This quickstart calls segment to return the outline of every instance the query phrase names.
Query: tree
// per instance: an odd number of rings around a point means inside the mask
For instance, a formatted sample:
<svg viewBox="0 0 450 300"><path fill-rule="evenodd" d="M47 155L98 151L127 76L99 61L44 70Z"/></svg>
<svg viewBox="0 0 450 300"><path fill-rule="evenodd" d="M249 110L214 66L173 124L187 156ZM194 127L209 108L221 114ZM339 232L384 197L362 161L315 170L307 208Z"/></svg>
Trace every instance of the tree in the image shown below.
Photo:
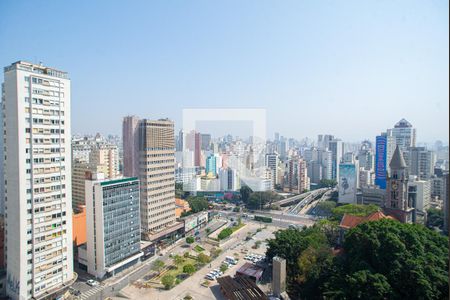
<svg viewBox="0 0 450 300"><path fill-rule="evenodd" d="M220 271L224 273L225 273L225 272L228 268L229 267L225 264L222 264L220 267Z"/></svg>
<svg viewBox="0 0 450 300"><path fill-rule="evenodd" d="M168 275L164 275L161 279L161 282L166 290L168 290L173 287L173 286L175 282L175 277L169 274Z"/></svg>
<svg viewBox="0 0 450 300"><path fill-rule="evenodd" d="M209 205L208 201L203 197L199 197L197 196L195 197L189 197L187 200L191 209L191 212L194 213L207 210Z"/></svg>
<svg viewBox="0 0 450 300"><path fill-rule="evenodd" d="M233 232L233 230L232 229L228 227L228 228L223 229L218 235L218 239L221 240L222 240L230 236Z"/></svg>
<svg viewBox="0 0 450 300"><path fill-rule="evenodd" d="M186 238L186 243L191 244L195 242L195 241L194 237L190 236Z"/></svg>
<svg viewBox="0 0 450 300"><path fill-rule="evenodd" d="M196 271L195 267L191 264L186 264L183 268L183 272L189 275L191 275Z"/></svg>
<svg viewBox="0 0 450 300"><path fill-rule="evenodd" d="M184 258L183 257L179 255L175 255L173 258L173 261L176 266L179 266L183 264L184 260Z"/></svg>
<svg viewBox="0 0 450 300"><path fill-rule="evenodd" d="M356 216L367 216L379 210L378 206L372 204L368 205L360 204L348 204L340 206L339 206L333 209L332 210L332 219L340 221L342 218L344 214L350 214Z"/></svg>
<svg viewBox="0 0 450 300"><path fill-rule="evenodd" d="M197 258L198 262L202 264L206 264L210 262L211 258L207 255L203 253L199 253L201 254L198 254Z"/></svg>
<svg viewBox="0 0 450 300"><path fill-rule="evenodd" d="M286 259L287 268L287 272L290 277L295 277L298 273L297 259L302 252L309 247L319 247L327 245L327 239L325 235L317 225L300 230L292 229L283 230L275 232L275 238L268 241L267 257L271 260L275 255Z"/></svg>
<svg viewBox="0 0 450 300"><path fill-rule="evenodd" d="M318 202L317 208L318 208L321 215L329 216L332 214L332 210L336 207L336 202L332 201L324 201L319 203Z"/></svg>
<svg viewBox="0 0 450 300"><path fill-rule="evenodd" d="M154 270L158 272L159 273L164 268L165 264L164 262L158 259L153 263L152 268L152 270Z"/></svg>
<svg viewBox="0 0 450 300"><path fill-rule="evenodd" d="M188 258L190 255L189 251L186 251L183 255L184 258Z"/></svg>
<svg viewBox="0 0 450 300"><path fill-rule="evenodd" d="M346 284L350 283L361 286L365 284L367 289L394 299L442 299L448 297L448 238L417 224L405 224L391 219L385 219L375 222L365 222L348 231L344 244L345 259L343 260L344 270L347 275ZM389 283L390 289L386 292L387 285L385 282Z"/></svg>
<svg viewBox="0 0 450 300"><path fill-rule="evenodd" d="M435 227L442 228L444 224L444 215L443 210L439 209L431 208L427 210L427 221L426 223L427 227Z"/></svg>
<svg viewBox="0 0 450 300"><path fill-rule="evenodd" d="M222 249L220 248L213 247L212 249L211 247L210 253L211 257L215 258L219 256L222 251Z"/></svg>
<svg viewBox="0 0 450 300"><path fill-rule="evenodd" d="M322 179L319 183L319 188L333 188L337 185L337 181L332 179Z"/></svg>
<svg viewBox="0 0 450 300"><path fill-rule="evenodd" d="M240 193L242 201L246 204L248 201L252 192L254 192L247 186L245 185L240 188Z"/></svg>

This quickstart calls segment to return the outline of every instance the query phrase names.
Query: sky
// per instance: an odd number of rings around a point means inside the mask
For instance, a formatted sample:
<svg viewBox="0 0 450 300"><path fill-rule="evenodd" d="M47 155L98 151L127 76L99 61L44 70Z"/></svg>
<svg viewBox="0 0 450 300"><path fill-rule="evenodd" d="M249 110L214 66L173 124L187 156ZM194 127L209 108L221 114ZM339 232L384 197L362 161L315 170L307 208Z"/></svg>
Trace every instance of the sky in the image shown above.
<svg viewBox="0 0 450 300"><path fill-rule="evenodd" d="M21 59L68 71L72 82L72 133L87 133L120 134L122 118L127 114L152 119L169 117L180 129L183 108L266 108L267 132L272 137L274 132L299 139L306 137L314 138L321 133L330 133L347 141L356 142L367 138L374 140L375 136L405 117L417 128L418 141L431 143L438 139L448 143L449 129L449 1L380 0L376 1L255 1L37 1L0 1L0 66L6 66Z"/></svg>

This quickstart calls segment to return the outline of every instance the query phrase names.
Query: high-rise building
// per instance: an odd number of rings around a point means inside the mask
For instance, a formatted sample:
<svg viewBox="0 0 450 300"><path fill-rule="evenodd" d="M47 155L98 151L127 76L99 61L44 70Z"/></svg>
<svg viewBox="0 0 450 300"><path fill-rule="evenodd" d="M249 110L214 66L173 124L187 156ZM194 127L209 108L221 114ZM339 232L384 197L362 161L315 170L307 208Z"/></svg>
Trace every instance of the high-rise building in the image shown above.
<svg viewBox="0 0 450 300"><path fill-rule="evenodd" d="M4 69L3 101L4 131L5 210L7 281L6 293L12 299L37 299L55 294L73 279L71 176L71 164L70 87L68 73L41 65L18 61Z"/></svg>
<svg viewBox="0 0 450 300"><path fill-rule="evenodd" d="M4 215L4 187L5 183L4 178L4 167L5 169L4 162L4 123L3 118L4 106L3 108L4 102L3 103L4 95L4 85L2 82L2 87L0 101L0 155L0 215Z"/></svg>
<svg viewBox="0 0 450 300"><path fill-rule="evenodd" d="M416 147L416 129L412 127L411 123L409 123L406 119L402 119L396 123L392 129L388 129L388 134L394 137L396 145L399 145L401 152L407 151L409 147Z"/></svg>
<svg viewBox="0 0 450 300"><path fill-rule="evenodd" d="M414 175L418 176L420 180L429 180L434 172L434 166L435 160L433 151L428 150L424 147L412 147L408 149L410 150L404 152L405 157L405 161L408 167L409 173L410 175Z"/></svg>
<svg viewBox="0 0 450 300"><path fill-rule="evenodd" d="M217 175L217 157L214 155L210 155L206 160L206 175L209 175L213 176Z"/></svg>
<svg viewBox="0 0 450 300"><path fill-rule="evenodd" d="M236 170L229 168L221 168L219 171L220 186L220 190L223 191L235 191L239 189L240 188L239 183L239 181Z"/></svg>
<svg viewBox="0 0 450 300"><path fill-rule="evenodd" d="M308 175L310 178L311 183L318 184L319 184L322 178L322 174L323 168L319 161L314 160L307 162L308 174Z"/></svg>
<svg viewBox="0 0 450 300"><path fill-rule="evenodd" d="M85 206L85 185L86 175L92 173L103 173L105 178L112 179L119 175L119 167L118 150L116 145L104 143L96 143L90 146L90 148L87 161L79 159L73 160L72 165L72 200L73 210L80 211L81 206Z"/></svg>
<svg viewBox="0 0 450 300"><path fill-rule="evenodd" d="M339 203L346 203L357 204L357 190L359 183L359 167L357 163L339 163L339 172L340 176L339 181Z"/></svg>
<svg viewBox="0 0 450 300"><path fill-rule="evenodd" d="M291 192L298 193L302 193L306 191L304 190L309 190L310 186L310 180L307 174L307 165L306 161L298 157L290 158L286 165L286 172L284 186L285 190Z"/></svg>
<svg viewBox="0 0 450 300"><path fill-rule="evenodd" d="M415 203L415 209L419 212L426 213L430 206L431 196L431 185L430 181L420 180L410 180L408 183L408 195L410 199L413 195L415 198L410 200L411 203ZM416 176L410 176L410 178ZM412 179L417 179L416 177Z"/></svg>
<svg viewBox="0 0 450 300"><path fill-rule="evenodd" d="M268 167L271 171L272 172L271 177L273 184L274 188L278 183L279 185L278 176L278 169L279 159L277 154L275 153L267 153L265 156L265 166Z"/></svg>
<svg viewBox="0 0 450 300"><path fill-rule="evenodd" d="M343 144L341 140L339 139L334 139L330 141L329 142L329 149L332 153L332 170L331 179L332 179L336 180L339 184L339 165L342 159L343 155Z"/></svg>
<svg viewBox="0 0 450 300"><path fill-rule="evenodd" d="M140 196L141 208L141 227L144 239L153 240L163 231L175 224L175 183L174 172L175 164L174 123L168 119L152 120L143 119L139 123L139 165L141 166L139 175L141 192Z"/></svg>
<svg viewBox="0 0 450 300"><path fill-rule="evenodd" d="M139 199L139 180L136 178L130 178L104 179L103 174L92 174L91 179L86 180L86 219L87 237L86 246L79 250L79 255L84 256L87 263L87 272L99 278L103 278L106 276L112 276L138 262L143 253L140 250L140 222ZM86 249L86 254L82 253L82 249Z"/></svg>
<svg viewBox="0 0 450 300"><path fill-rule="evenodd" d="M328 150L319 150L318 153L318 160L320 163L322 167L322 178L320 179L328 179L328 180L332 179L332 174L333 156L332 152Z"/></svg>
<svg viewBox="0 0 450 300"><path fill-rule="evenodd" d="M139 118L135 116L128 116L123 119L122 133L123 135L123 160L124 168L123 172L124 176L129 177L135 177L139 176L139 147L138 130Z"/></svg>
<svg viewBox="0 0 450 300"><path fill-rule="evenodd" d="M203 150L207 151L211 150L211 134L201 134L201 150Z"/></svg>
<svg viewBox="0 0 450 300"><path fill-rule="evenodd" d="M399 146L397 145L389 165L390 167L387 178L386 196L385 201L384 208L388 214L394 215L397 219L405 223L410 223L415 221L414 212L415 203L410 203L410 199L408 196L408 182L409 178L406 164Z"/></svg>
<svg viewBox="0 0 450 300"><path fill-rule="evenodd" d="M376 143L375 166L375 184L379 186L382 189L386 189L386 175L389 170L389 162L391 161L395 148L395 140L392 136L387 133L380 133L382 134L376 137Z"/></svg>
<svg viewBox="0 0 450 300"><path fill-rule="evenodd" d="M317 147L320 149L324 150L329 149L329 145L330 141L334 140L334 136L332 135L327 134L325 135L318 135L318 143Z"/></svg>

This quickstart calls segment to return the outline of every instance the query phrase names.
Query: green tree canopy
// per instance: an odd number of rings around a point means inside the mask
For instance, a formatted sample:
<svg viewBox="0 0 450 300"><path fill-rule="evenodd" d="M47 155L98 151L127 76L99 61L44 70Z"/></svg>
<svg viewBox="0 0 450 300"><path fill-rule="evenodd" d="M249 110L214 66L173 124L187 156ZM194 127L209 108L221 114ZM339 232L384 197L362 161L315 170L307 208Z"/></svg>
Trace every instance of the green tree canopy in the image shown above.
<svg viewBox="0 0 450 300"><path fill-rule="evenodd" d="M165 264L164 262L158 259L152 264L152 270L154 270L158 272L159 272L164 268Z"/></svg>
<svg viewBox="0 0 450 300"><path fill-rule="evenodd" d="M183 268L183 272L187 274L191 275L196 271L195 267L191 264L186 264Z"/></svg>
<svg viewBox="0 0 450 300"><path fill-rule="evenodd" d="M439 209L431 208L427 210L427 224L426 222L427 227L435 227L442 228L444 224L444 215L443 210Z"/></svg>
<svg viewBox="0 0 450 300"><path fill-rule="evenodd" d="M371 204L370 205L358 204L348 204L340 206L339 206L333 209L332 210L332 218L336 220L341 220L344 214L349 214L357 216L367 216L374 212L378 211L379 207L375 205Z"/></svg>
<svg viewBox="0 0 450 300"><path fill-rule="evenodd" d="M349 276L354 278L356 283L361 282L362 274L357 272L367 270L365 276L369 282L380 284L384 281L382 277L375 275L380 274L385 277L391 288L388 294L390 299L442 299L448 296L448 239L420 225L414 224L404 224L394 220L385 219L375 222L365 222L352 229L347 233L344 245L345 259L343 263L345 266L344 270Z"/></svg>
<svg viewBox="0 0 450 300"><path fill-rule="evenodd" d="M168 275L164 275L161 279L161 282L166 290L168 290L173 287L173 286L175 282L175 277L169 274Z"/></svg>
<svg viewBox="0 0 450 300"><path fill-rule="evenodd" d="M249 199L252 192L251 188L245 185L240 188L240 192L241 198L244 203L247 203Z"/></svg>
<svg viewBox="0 0 450 300"><path fill-rule="evenodd" d="M207 210L209 205L208 201L204 197L200 197L196 196L197 197L189 197L187 200L191 209L192 213L196 213L198 212Z"/></svg>

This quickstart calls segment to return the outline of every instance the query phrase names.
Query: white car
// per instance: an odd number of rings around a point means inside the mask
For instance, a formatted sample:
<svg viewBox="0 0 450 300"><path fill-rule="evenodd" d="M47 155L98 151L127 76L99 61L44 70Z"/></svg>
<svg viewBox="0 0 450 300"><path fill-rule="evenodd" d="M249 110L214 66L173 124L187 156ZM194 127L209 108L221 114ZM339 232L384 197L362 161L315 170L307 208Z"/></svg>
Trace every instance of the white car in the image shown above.
<svg viewBox="0 0 450 300"><path fill-rule="evenodd" d="M93 287L98 285L99 283L97 281L90 279L85 282L88 284L88 285Z"/></svg>
<svg viewBox="0 0 450 300"><path fill-rule="evenodd" d="M210 274L208 274L204 277L207 279L212 281L215 280L215 277Z"/></svg>

